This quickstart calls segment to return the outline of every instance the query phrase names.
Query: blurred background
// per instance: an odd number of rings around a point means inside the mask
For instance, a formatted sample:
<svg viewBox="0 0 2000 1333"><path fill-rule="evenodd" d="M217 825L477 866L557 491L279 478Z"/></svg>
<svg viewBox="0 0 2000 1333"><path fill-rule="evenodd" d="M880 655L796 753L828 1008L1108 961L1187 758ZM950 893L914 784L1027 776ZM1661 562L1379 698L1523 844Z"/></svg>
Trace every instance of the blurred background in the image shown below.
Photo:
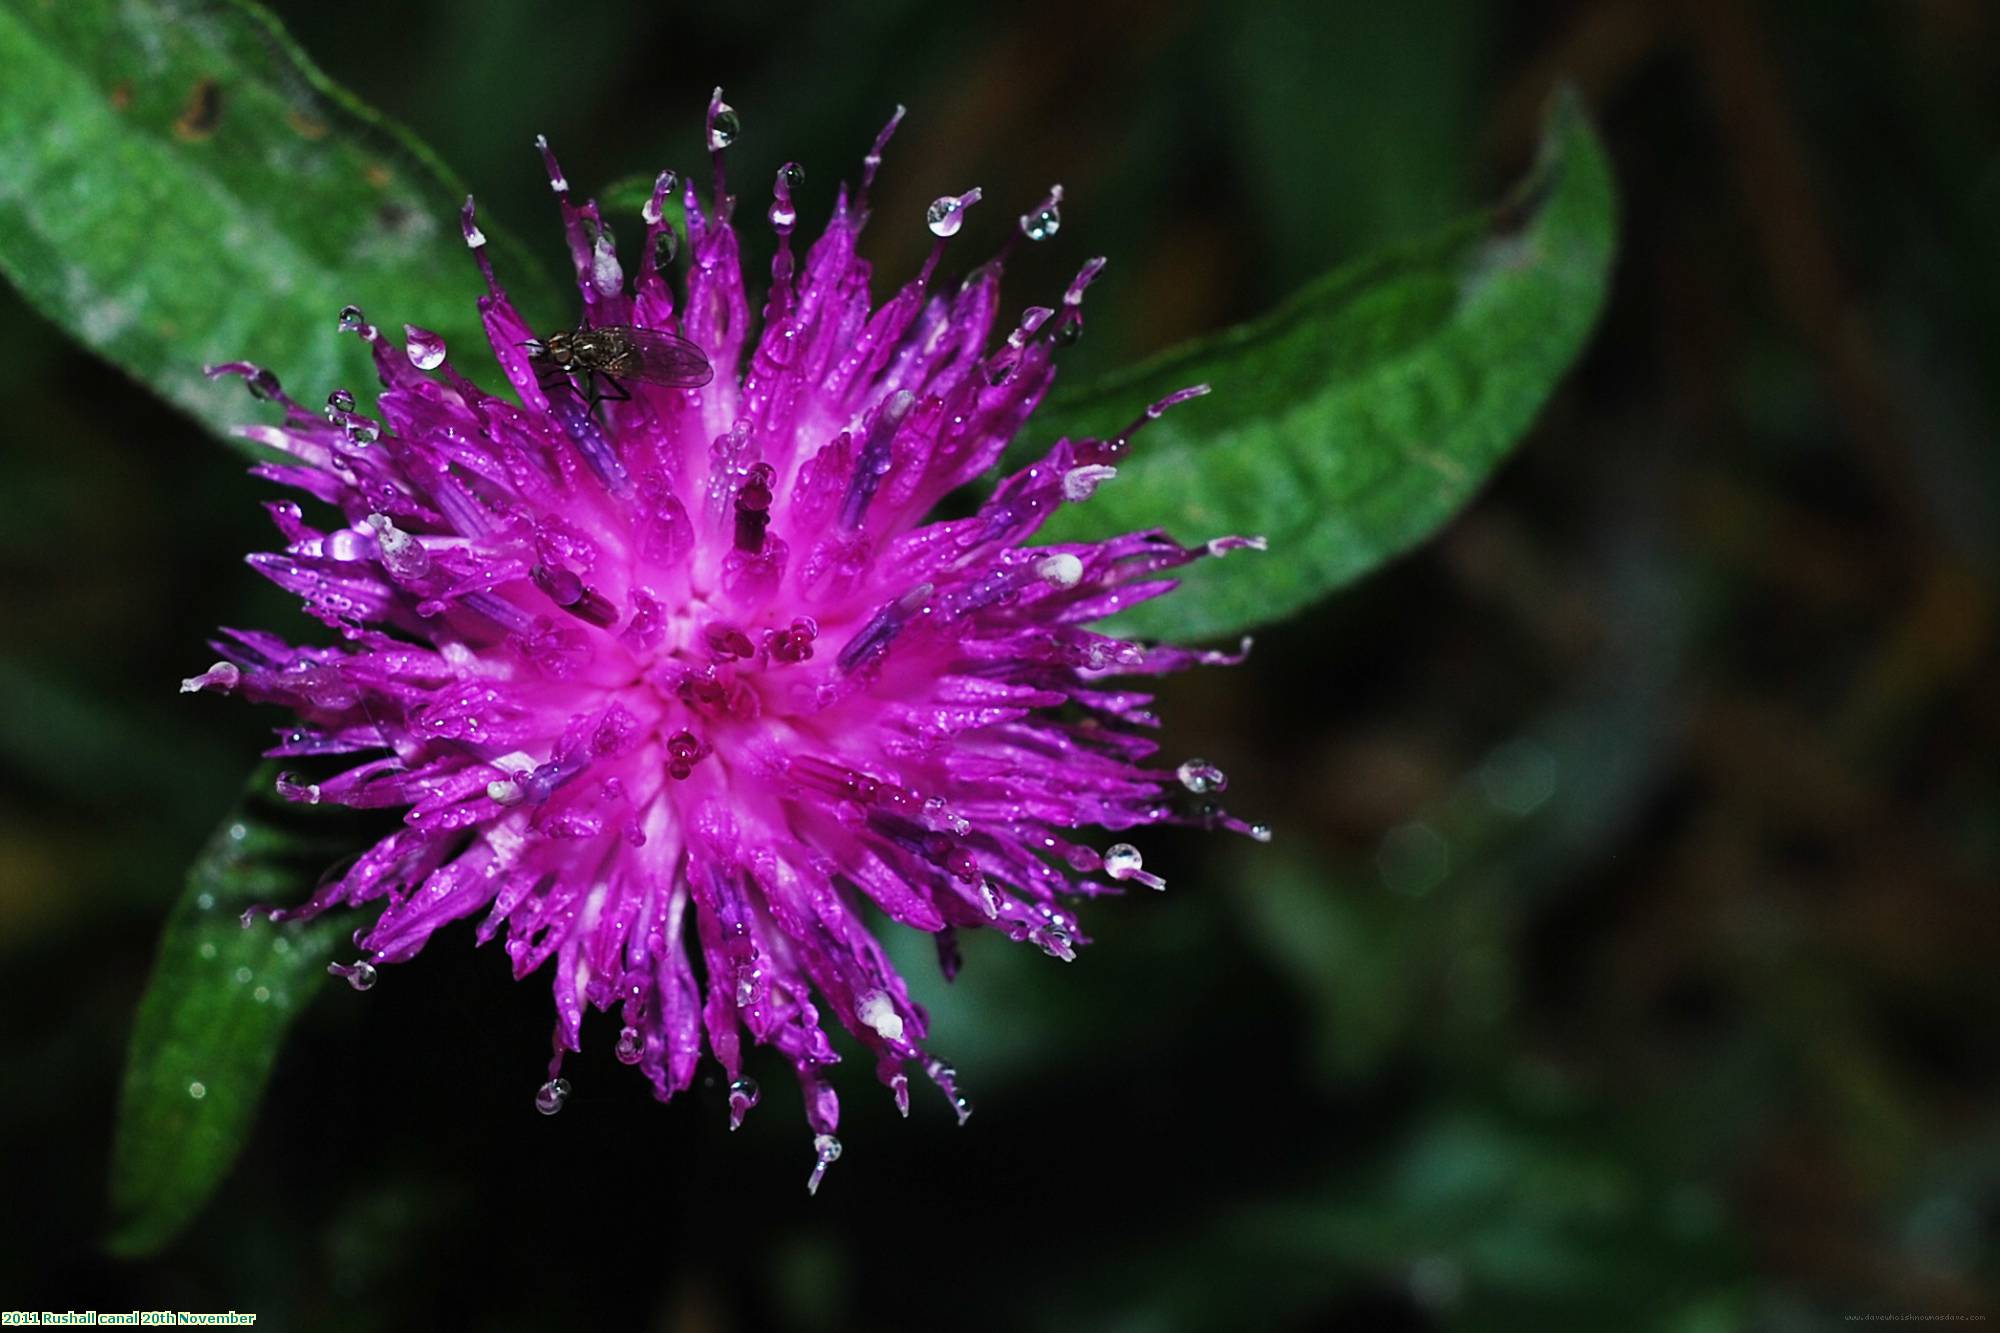
<svg viewBox="0 0 2000 1333"><path fill-rule="evenodd" d="M1493 199L1521 171L1552 83L1573 79L1597 114L1620 176L1626 227L1609 312L1590 351L1495 484L1436 541L1358 590L1264 634L1248 666L1171 681L1162 705L1175 746L1227 769L1233 810L1276 826L1270 847L1204 835L1154 839L1171 892L1097 905L1076 965L973 938L957 985L938 983L923 938L897 945L978 1110L963 1130L934 1095L901 1124L862 1064L843 1070L845 1157L808 1200L808 1137L782 1091L730 1136L719 1086L660 1108L596 1033L565 1116L534 1116L549 999L458 929L366 997L328 989L297 1027L244 1160L197 1226L156 1259L119 1263L100 1252L106 1165L128 1024L184 867L235 795L273 717L174 694L216 624L293 628L297 610L240 563L271 539L240 460L0 292L0 593L0 1050L16 1092L0 1101L17 1238L0 1256L6 1307L240 1309L277 1328L1007 1329L1821 1329L1862 1313L1994 1315L2000 1209L1994 889L2000 882L2000 550L2000 10L1982 0L1409 0L1396 4L1030 1L983 18L916 0L798 6L285 1L274 6L328 73L427 141L554 264L556 221L529 139L547 131L581 186L696 162L706 92L720 81L745 122L732 165L750 195L789 157L806 164L805 218L822 213L894 103L912 108L883 173L869 246L886 285L922 257L924 204L977 183L1006 215L1065 183L1064 235L1009 274L1013 301L1046 300L1086 254L1113 257L1069 373L1081 376L1261 311L1311 275Z"/></svg>

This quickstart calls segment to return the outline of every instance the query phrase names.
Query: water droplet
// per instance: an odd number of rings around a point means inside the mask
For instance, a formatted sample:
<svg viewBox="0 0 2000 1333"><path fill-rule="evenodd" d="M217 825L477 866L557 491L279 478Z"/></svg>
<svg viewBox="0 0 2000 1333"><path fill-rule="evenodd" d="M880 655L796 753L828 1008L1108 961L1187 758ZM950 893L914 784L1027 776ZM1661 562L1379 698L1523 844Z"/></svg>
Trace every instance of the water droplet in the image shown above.
<svg viewBox="0 0 2000 1333"><path fill-rule="evenodd" d="M808 1182L808 1194L815 1194L825 1174L827 1167L840 1158L843 1148L838 1138L831 1134L820 1134L815 1137L813 1145L817 1160Z"/></svg>
<svg viewBox="0 0 2000 1333"><path fill-rule="evenodd" d="M1062 489L1065 499L1071 503L1082 503L1090 499L1101 485L1117 476L1117 467L1100 464L1086 464L1069 469L1062 478Z"/></svg>
<svg viewBox="0 0 2000 1333"><path fill-rule="evenodd" d="M246 386L252 397L262 401L270 401L279 398L282 393L282 386L277 376L270 369L260 367L254 370L246 379Z"/></svg>
<svg viewBox="0 0 2000 1333"><path fill-rule="evenodd" d="M1021 233L1032 242L1039 242L1052 238L1060 230L1061 220L1059 206L1062 196L1062 189L1060 185L1052 187L1048 197L1034 209L1019 218Z"/></svg>
<svg viewBox="0 0 2000 1333"><path fill-rule="evenodd" d="M548 1081L539 1088L535 1100L535 1106L538 1112L546 1116L555 1114L561 1110L571 1094L572 1089L569 1080L557 1077Z"/></svg>
<svg viewBox="0 0 2000 1333"><path fill-rule="evenodd" d="M358 446L365 447L374 443L380 436L379 428L362 418L356 417L348 420L344 426L348 440Z"/></svg>
<svg viewBox="0 0 2000 1333"><path fill-rule="evenodd" d="M672 265L677 255L678 247L678 235L672 227L666 227L659 233L654 242L653 253L654 268L663 272Z"/></svg>
<svg viewBox="0 0 2000 1333"><path fill-rule="evenodd" d="M364 992L370 989L378 982L378 970L370 963L364 960L360 960L350 965L329 964L328 972L333 975L343 977L354 990Z"/></svg>
<svg viewBox="0 0 2000 1333"><path fill-rule="evenodd" d="M661 171L657 178L653 193L642 207L641 212L642 219L649 225L659 225L664 217L664 201L672 195L678 182L676 174L672 170Z"/></svg>
<svg viewBox="0 0 2000 1333"><path fill-rule="evenodd" d="M197 1081L191 1081L188 1086L188 1094L192 1099L199 1100L203 1099L206 1095L207 1090L204 1083Z"/></svg>
<svg viewBox="0 0 2000 1333"><path fill-rule="evenodd" d="M636 1028L626 1025L620 1031L615 1049L616 1058L622 1063L629 1065L638 1063L644 1056L644 1039Z"/></svg>
<svg viewBox="0 0 2000 1333"><path fill-rule="evenodd" d="M738 968L735 989L735 1001L739 1008L748 1008L757 1002L760 992L760 972L756 968L746 965Z"/></svg>
<svg viewBox="0 0 2000 1333"><path fill-rule="evenodd" d="M1072 962L1076 957L1070 934L1060 927L1051 925L1031 932L1029 937L1050 956L1066 962Z"/></svg>
<svg viewBox="0 0 2000 1333"><path fill-rule="evenodd" d="M1260 843L1268 843L1272 841L1273 831L1269 824L1258 823L1250 826L1249 835L1252 839Z"/></svg>
<svg viewBox="0 0 2000 1333"><path fill-rule="evenodd" d="M900 1042L903 1038L905 1025L891 998L884 991L874 990L859 998L856 1005L856 1015L860 1022L872 1029L886 1042Z"/></svg>
<svg viewBox="0 0 2000 1333"><path fill-rule="evenodd" d="M725 103L717 103L708 128L708 146L711 151L719 151L732 145L740 135L741 129L740 117L733 107Z"/></svg>
<svg viewBox="0 0 2000 1333"><path fill-rule="evenodd" d="M957 234L963 226L965 210L980 197L980 191L975 189L962 196L942 196L933 201L926 213L926 224L932 233L941 238L948 238Z"/></svg>
<svg viewBox="0 0 2000 1333"><path fill-rule="evenodd" d="M748 1111L757 1104L760 1098L760 1088L755 1079L746 1076L735 1080L729 1085L728 1096L732 1132L740 1127Z"/></svg>
<svg viewBox="0 0 2000 1333"><path fill-rule="evenodd" d="M1076 586L1082 579L1084 567L1080 558L1070 553L1059 553L1043 558L1034 566L1036 574L1052 586L1066 589Z"/></svg>
<svg viewBox="0 0 2000 1333"><path fill-rule="evenodd" d="M327 415L329 420L337 421L340 416L353 411L356 406L356 397L347 389L337 389L327 396Z"/></svg>
<svg viewBox="0 0 2000 1333"><path fill-rule="evenodd" d="M1221 769L1203 759L1192 758L1180 764L1176 772L1180 782L1189 791L1200 795L1227 789L1227 778Z"/></svg>
<svg viewBox="0 0 2000 1333"><path fill-rule="evenodd" d="M1124 878L1141 869L1143 864L1142 853L1130 843L1118 843L1107 849L1102 858L1103 870L1113 878Z"/></svg>
<svg viewBox="0 0 2000 1333"><path fill-rule="evenodd" d="M416 326L405 324L406 350L411 363L418 369L427 371L437 369L446 359L446 342L440 335Z"/></svg>
<svg viewBox="0 0 2000 1333"><path fill-rule="evenodd" d="M1078 342L1082 335L1082 324L1080 320L1070 319L1058 324L1051 336L1056 345L1066 347L1071 346Z"/></svg>
<svg viewBox="0 0 2000 1333"><path fill-rule="evenodd" d="M350 304L340 310L338 320L338 327L340 332L357 332L365 325L365 315L361 308Z"/></svg>

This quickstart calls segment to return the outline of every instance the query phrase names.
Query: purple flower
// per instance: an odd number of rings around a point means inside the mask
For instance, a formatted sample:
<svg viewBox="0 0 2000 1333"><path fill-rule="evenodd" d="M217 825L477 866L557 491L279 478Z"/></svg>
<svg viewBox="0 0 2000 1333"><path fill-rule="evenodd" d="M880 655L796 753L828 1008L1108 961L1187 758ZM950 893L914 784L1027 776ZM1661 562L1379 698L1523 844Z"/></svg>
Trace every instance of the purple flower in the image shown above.
<svg viewBox="0 0 2000 1333"><path fill-rule="evenodd" d="M727 1073L733 1126L759 1097L744 1069L743 1038L775 1047L798 1073L817 1154L812 1187L840 1151L828 1018L854 1034L905 1113L914 1061L966 1115L951 1069L925 1052L928 1022L864 920L865 905L936 938L945 975L956 970L955 929L990 926L1066 961L1085 940L1067 902L1130 883L1162 888L1123 834L1154 823L1202 823L1267 837L1203 800L1224 778L1202 761L1157 768L1148 695L1116 682L1240 657L1123 641L1086 626L1174 586L1166 571L1249 542L1228 538L1191 551L1155 530L1090 544L1027 546L1047 516L1110 480L1134 430L1197 387L1150 407L1119 437L1066 442L1000 484L970 517L923 523L938 500L992 468L1052 382L1052 350L1081 327L1081 295L1104 261L1087 262L1055 309L1035 307L990 351L1004 251L946 294L929 288L977 190L937 201L927 218L939 240L917 277L876 308L856 242L889 122L820 238L802 257L793 250L795 165L779 171L768 218L779 240L761 320L752 321L721 164L736 121L717 93L707 112L716 186L709 210L670 172L658 178L631 286L595 203L577 204L544 146L583 300L581 327L615 334L595 362L528 328L497 281L468 199L462 232L490 286L479 310L514 399L489 396L459 374L439 337L412 327L397 347L350 306L340 324L369 343L384 387L374 417L336 391L323 415L304 410L254 365L219 366L286 410L285 424L242 431L290 457L254 469L339 511L323 530L290 501L269 506L286 548L249 561L339 635L338 647L295 647L260 631L226 631L216 666L185 684L284 705L298 716L271 754L310 757L386 752L330 776L279 778L290 799L402 810L402 825L281 919L380 902L381 916L356 937L364 959L332 968L360 990L450 922L481 913L480 942L502 932L518 979L554 960L555 1055L536 1104L552 1114L569 1094L559 1064L579 1044L585 1008L617 1011L616 1055L643 1071L661 1100L690 1085L705 1046ZM1056 232L1059 189L1024 216L1008 247ZM678 303L668 200L681 191L690 259ZM1116 835L1102 853L1079 839L1084 828Z"/></svg>

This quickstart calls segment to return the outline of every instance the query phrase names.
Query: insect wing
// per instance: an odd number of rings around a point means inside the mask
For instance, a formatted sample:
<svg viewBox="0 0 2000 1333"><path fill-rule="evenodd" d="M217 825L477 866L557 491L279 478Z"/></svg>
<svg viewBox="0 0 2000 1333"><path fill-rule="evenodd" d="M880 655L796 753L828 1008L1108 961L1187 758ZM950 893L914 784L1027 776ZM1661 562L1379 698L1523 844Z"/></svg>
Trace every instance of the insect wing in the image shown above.
<svg viewBox="0 0 2000 1333"><path fill-rule="evenodd" d="M714 371L704 352L695 343L669 332L621 326L616 332L626 342L626 353L615 375L665 387L694 388L710 383Z"/></svg>

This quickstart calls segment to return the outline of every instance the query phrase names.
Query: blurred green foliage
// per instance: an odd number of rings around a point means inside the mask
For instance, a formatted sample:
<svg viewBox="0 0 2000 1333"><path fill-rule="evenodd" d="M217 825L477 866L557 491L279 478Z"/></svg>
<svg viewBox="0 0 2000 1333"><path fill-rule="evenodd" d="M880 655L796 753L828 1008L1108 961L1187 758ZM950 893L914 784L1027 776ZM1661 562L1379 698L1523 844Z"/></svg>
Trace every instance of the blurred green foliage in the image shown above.
<svg viewBox="0 0 2000 1333"><path fill-rule="evenodd" d="M0 7L0 64L12 72L0 109L0 172L12 183L0 201L0 271L48 318L171 401L222 431L244 420L238 381L210 384L202 366L253 357L299 386L368 385L374 373L361 340L326 337L342 307L353 302L474 345L484 344L474 300L484 288L465 258L456 218L466 190L418 142L326 81L261 8L228 0L161 0L143 5L81 0L54 6L19 0ZM516 295L533 311L555 306L550 280L502 233L494 242L510 263Z"/></svg>
<svg viewBox="0 0 2000 1333"><path fill-rule="evenodd" d="M171 1239L198 1211L240 1153L278 1049L296 1017L327 979L327 964L353 924L340 912L290 926L241 920L246 910L297 900L329 866L341 864L368 831L366 821L341 812L294 807L275 795L276 765L267 763L254 770L243 803L225 817L197 858L163 931L158 962L136 1016L123 1087L112 1171L109 1246L115 1254L149 1254Z"/></svg>
<svg viewBox="0 0 2000 1333"><path fill-rule="evenodd" d="M1115 622L1126 632L1173 640L1201 639L1262 625L1304 608L1432 534L1464 504L1522 435L1579 352L1602 307L1614 248L1616 205L1607 161L1580 107L1565 93L1552 106L1535 172L1517 190L1512 204L1406 244L1385 249L1312 282L1266 316L1061 394L1023 431L1023 461L1059 438L1115 437L1145 406L1198 382L1214 390L1148 423L1130 460L1090 504L1059 510L1043 532L1051 540L1091 540L1159 525L1190 546L1229 533L1265 536L1280 556L1205 562L1187 569L1174 596L1139 605Z"/></svg>
<svg viewBox="0 0 2000 1333"><path fill-rule="evenodd" d="M1603 330L1518 457L1440 538L1362 589L1263 636L1248 666L1174 681L1160 703L1174 746L1227 767L1232 807L1278 827L1270 849L1193 836L1147 846L1171 890L1087 913L1095 944L1071 967L975 939L953 988L927 971L923 940L897 940L979 1111L962 1131L934 1098L899 1122L858 1069L848 1081L847 1154L810 1202L802 1131L776 1093L731 1137L717 1087L662 1109L597 1045L563 1117L534 1116L548 999L459 932L364 997L333 986L299 1020L242 1163L194 1229L152 1260L107 1259L103 1192L121 1059L162 916L273 717L173 696L214 623L291 626L296 612L238 564L266 538L240 463L14 304L0 304L0 548L9 632L0 652L0 1033L25 1089L0 1111L17 1199L35 1225L0 1258L10 1307L252 1309L274 1327L545 1327L578 1319L682 1330L847 1327L1820 1329L1852 1313L1992 1313L2000 1175L1990 921L2000 853L1995 587L2000 403L2000 15L1974 0L1571 0L1513 8L1472 0L1393 7L1052 4L980 15L915 4L687 9L364 1L279 10L329 74L419 133L551 260L553 214L527 141L546 129L579 182L695 160L701 100L720 81L744 114L743 180L804 160L809 218L897 100L913 108L882 179L870 245L886 275L921 258L925 202L976 182L996 201L1068 186L1061 244L1026 255L1012 293L1044 301L1083 254L1114 256L1070 368L1079 380L1259 313L1318 271L1446 220L1519 175L1554 79L1575 78L1604 128L1628 223Z"/></svg>

